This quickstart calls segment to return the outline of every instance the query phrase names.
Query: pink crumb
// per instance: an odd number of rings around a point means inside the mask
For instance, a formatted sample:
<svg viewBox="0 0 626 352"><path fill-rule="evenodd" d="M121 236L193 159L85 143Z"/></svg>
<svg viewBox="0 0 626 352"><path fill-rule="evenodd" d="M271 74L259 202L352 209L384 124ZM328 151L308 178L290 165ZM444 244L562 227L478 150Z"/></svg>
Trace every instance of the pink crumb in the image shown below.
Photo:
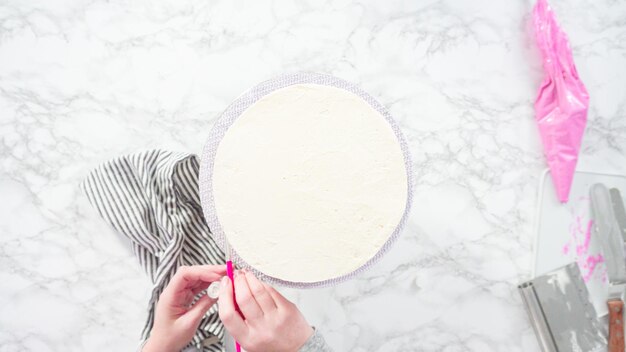
<svg viewBox="0 0 626 352"><path fill-rule="evenodd" d="M604 261L604 257L600 253L595 256L591 255L586 258L586 260L583 260L582 263L579 261L579 266L582 268L586 269L586 273L583 277L584 281L587 282L590 280L594 272L597 265L603 263Z"/></svg>
<svg viewBox="0 0 626 352"><path fill-rule="evenodd" d="M592 220L589 220L587 226L587 230L586 228L584 240L582 244L576 246L576 251L579 256L587 252L588 251L591 238L591 233L593 222Z"/></svg>

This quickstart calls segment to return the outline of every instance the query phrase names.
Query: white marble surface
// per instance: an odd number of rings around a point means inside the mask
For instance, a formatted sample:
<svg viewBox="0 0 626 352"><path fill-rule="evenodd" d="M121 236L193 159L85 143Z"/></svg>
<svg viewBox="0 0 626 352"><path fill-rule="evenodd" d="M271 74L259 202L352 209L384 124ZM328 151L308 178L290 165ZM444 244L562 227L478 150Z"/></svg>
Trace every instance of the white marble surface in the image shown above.
<svg viewBox="0 0 626 352"><path fill-rule="evenodd" d="M336 351L535 351L539 350L516 291L516 283L529 277L532 255L532 224L539 176L544 164L531 108L542 73L529 28L530 1L297 1L77 0L55 1L8 0L0 2L0 321L0 351L127 351L135 349L144 318L149 285L125 244L95 215L77 185L91 167L117 155L151 147L199 152L216 115L244 90L277 74L305 70L328 73L356 82L390 108L410 142L416 173L416 200L408 227L395 247L378 265L356 279L333 288L287 293L296 299L311 322L319 327ZM591 106L580 168L626 173L626 2L611 0L552 0L560 21L570 35L578 68L591 94Z"/></svg>

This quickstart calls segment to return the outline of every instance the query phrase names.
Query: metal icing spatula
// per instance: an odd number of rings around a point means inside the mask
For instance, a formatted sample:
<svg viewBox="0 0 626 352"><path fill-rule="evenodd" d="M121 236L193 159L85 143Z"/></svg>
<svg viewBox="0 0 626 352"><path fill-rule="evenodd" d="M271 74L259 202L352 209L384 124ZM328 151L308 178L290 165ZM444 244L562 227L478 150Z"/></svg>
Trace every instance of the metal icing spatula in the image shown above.
<svg viewBox="0 0 626 352"><path fill-rule="evenodd" d="M624 241L615 214L616 210L614 206L617 194L612 197L611 193L604 184L599 183L591 186L590 193L590 202L594 225L593 229L594 233L600 240L605 260L609 282L609 293L607 301L609 313L609 352L625 352L623 317L624 303L623 299L626 280L626 263L624 253Z"/></svg>
<svg viewBox="0 0 626 352"><path fill-rule="evenodd" d="M613 348L613 349L621 351L625 350L623 334L624 332L623 322L624 314L624 290L615 292L612 292L612 296L608 302L610 313L610 321L617 320L611 326L615 331L610 331L609 349ZM624 253L626 254L626 211L620 191L616 188L611 188L609 191L614 215L617 226L623 242Z"/></svg>
<svg viewBox="0 0 626 352"><path fill-rule="evenodd" d="M623 199L620 192L617 188L612 188L609 190L614 213L618 226L622 236L622 238L625 244L625 252L626 250L626 210L624 204Z"/></svg>

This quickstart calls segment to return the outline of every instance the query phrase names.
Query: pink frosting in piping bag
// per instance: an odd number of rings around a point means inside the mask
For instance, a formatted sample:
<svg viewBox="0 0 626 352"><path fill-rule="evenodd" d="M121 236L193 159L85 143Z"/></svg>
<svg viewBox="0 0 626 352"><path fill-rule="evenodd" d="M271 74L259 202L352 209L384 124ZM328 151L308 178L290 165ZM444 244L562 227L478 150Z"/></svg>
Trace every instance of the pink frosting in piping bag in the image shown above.
<svg viewBox="0 0 626 352"><path fill-rule="evenodd" d="M558 199L563 203L567 202L575 170L584 131L586 125L589 102L589 95L576 70L568 40L566 35L558 25L554 13L548 4L546 0L538 0L533 10L533 20L537 44L542 57L545 76L538 93L535 103L536 118L547 161L555 187Z"/></svg>

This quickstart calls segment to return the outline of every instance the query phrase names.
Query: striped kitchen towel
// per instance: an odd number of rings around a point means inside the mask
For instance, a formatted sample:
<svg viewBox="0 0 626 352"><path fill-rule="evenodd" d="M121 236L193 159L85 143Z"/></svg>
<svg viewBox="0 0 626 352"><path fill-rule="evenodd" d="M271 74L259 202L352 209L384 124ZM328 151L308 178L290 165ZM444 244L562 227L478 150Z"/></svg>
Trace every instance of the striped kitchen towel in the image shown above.
<svg viewBox="0 0 626 352"><path fill-rule="evenodd" d="M90 173L81 185L91 204L105 221L130 240L133 252L153 284L148 310L148 316L141 337L142 341L146 340L153 324L155 309L159 296L180 265L225 264L224 254L213 239L210 230L204 220L200 203L198 185L199 160L195 155L158 150L150 150L117 158L100 165ZM223 351L222 341L224 329L214 305L202 320L191 344L203 351Z"/></svg>

